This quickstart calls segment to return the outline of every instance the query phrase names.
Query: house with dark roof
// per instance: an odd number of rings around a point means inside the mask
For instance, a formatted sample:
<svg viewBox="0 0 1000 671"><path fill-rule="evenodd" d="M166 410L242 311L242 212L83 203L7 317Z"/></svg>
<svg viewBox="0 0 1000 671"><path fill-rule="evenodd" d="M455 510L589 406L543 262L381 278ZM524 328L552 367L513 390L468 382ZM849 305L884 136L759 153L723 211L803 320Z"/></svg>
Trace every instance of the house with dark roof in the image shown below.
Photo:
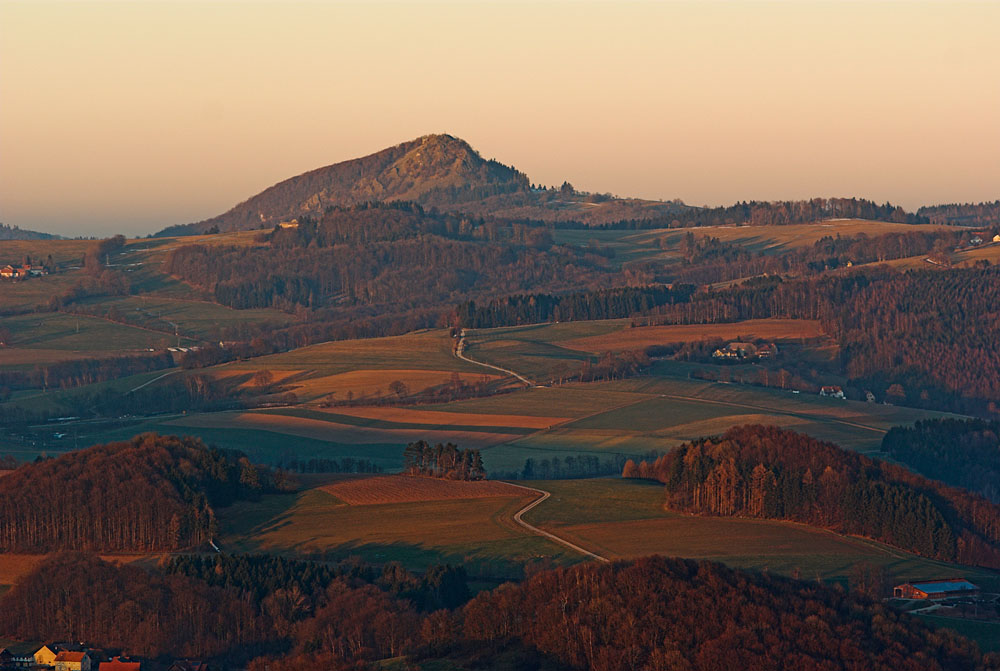
<svg viewBox="0 0 1000 671"><path fill-rule="evenodd" d="M13 643L1 649L0 650L0 669L27 669L35 664L35 654L41 645L34 643L27 642L25 643Z"/></svg>
<svg viewBox="0 0 1000 671"><path fill-rule="evenodd" d="M893 593L894 597L909 599L945 599L966 596L973 596L980 593L979 587L964 579L946 579L932 581L905 583L894 587Z"/></svg>

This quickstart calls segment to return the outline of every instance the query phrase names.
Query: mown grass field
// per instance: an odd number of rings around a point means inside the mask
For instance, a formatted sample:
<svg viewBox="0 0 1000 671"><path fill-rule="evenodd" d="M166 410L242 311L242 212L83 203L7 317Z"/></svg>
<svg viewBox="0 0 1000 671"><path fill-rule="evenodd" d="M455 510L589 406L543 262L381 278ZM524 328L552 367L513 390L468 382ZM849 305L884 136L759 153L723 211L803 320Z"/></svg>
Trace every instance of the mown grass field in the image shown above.
<svg viewBox="0 0 1000 671"><path fill-rule="evenodd" d="M221 536L220 545L227 552L272 552L290 555L309 555L320 553L328 557L358 556L376 563L398 561L417 569L443 562L488 565L492 562L523 562L549 556L558 561L577 561L558 545L528 533L511 522L512 515L535 496L529 493L525 496L443 500L388 504L352 506L319 489L310 489L300 493L267 497L260 503L242 502L220 512Z"/></svg>

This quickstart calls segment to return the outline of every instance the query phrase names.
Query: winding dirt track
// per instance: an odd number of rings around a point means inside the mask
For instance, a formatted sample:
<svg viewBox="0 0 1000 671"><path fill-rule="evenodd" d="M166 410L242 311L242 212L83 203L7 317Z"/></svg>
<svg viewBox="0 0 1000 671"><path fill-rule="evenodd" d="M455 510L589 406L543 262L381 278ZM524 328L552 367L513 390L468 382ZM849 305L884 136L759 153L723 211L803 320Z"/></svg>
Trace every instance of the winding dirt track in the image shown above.
<svg viewBox="0 0 1000 671"><path fill-rule="evenodd" d="M511 375L529 387L535 387L535 383L514 371L504 368L469 358L464 354L465 344L465 336L461 336L454 353L456 357L470 363L477 365L482 366Z"/></svg>
<svg viewBox="0 0 1000 671"><path fill-rule="evenodd" d="M532 533L546 538L571 549L589 558L605 563L610 563L610 560L558 536L528 523L523 520L523 515L530 511L550 497L550 493L542 490L509 482L507 484L537 493L542 495L518 511L513 517L514 521L522 527Z"/></svg>

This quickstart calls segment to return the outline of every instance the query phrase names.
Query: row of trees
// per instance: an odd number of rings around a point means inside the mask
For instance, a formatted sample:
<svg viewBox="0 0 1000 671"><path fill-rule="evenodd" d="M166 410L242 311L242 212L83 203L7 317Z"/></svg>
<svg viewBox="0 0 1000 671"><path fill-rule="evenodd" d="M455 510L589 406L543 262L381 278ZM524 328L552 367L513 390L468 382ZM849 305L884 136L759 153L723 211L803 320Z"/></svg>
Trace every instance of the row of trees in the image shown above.
<svg viewBox="0 0 1000 671"><path fill-rule="evenodd" d="M475 449L462 449L451 443L431 445L424 440L407 444L403 454L404 472L413 475L420 475L459 480L485 480L486 474L480 451Z"/></svg>
<svg viewBox="0 0 1000 671"><path fill-rule="evenodd" d="M669 508L702 514L793 520L870 538L935 559L1000 568L1000 508L980 496L932 481L896 465L877 461L794 432L766 426L732 427L722 437L701 439L679 447L652 462L627 462L622 477L653 479L664 483Z"/></svg>
<svg viewBox="0 0 1000 671"><path fill-rule="evenodd" d="M144 434L126 442L100 445L22 467L0 480L0 551L49 553L60 550L77 550L138 552L175 550L204 543L213 538L217 532L215 509L281 487L268 470L254 465L243 455L207 447L198 439Z"/></svg>

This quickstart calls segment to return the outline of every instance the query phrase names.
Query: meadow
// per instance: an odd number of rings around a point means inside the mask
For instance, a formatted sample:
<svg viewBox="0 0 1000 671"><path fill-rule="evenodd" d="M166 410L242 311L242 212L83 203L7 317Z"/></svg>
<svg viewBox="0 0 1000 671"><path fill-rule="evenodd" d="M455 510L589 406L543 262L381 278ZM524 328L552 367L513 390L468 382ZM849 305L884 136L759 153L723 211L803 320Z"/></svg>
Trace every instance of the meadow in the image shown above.
<svg viewBox="0 0 1000 671"><path fill-rule="evenodd" d="M436 563L466 563L473 572L479 567L502 566L509 570L510 565L547 558L557 561L577 561L558 545L531 534L512 523L512 515L536 496L519 489L514 497L456 498L417 502L350 505L321 489L309 489L293 494L267 497L260 503L240 503L220 511L220 546L227 552L270 552L289 555L341 558L355 556L376 563L399 561L408 567L420 569Z"/></svg>

